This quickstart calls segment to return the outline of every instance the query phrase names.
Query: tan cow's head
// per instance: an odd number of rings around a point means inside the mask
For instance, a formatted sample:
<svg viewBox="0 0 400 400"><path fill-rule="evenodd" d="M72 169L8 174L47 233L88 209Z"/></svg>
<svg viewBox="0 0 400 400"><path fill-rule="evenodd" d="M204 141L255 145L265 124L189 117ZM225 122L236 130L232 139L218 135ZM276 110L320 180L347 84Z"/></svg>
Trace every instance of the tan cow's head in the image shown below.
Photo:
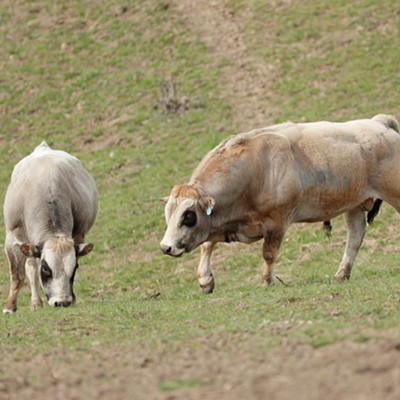
<svg viewBox="0 0 400 400"><path fill-rule="evenodd" d="M93 249L93 243L85 244L75 245L73 240L68 238L63 235L60 235L55 238L46 241L43 245L39 246L28 243L23 243L20 247L22 252L25 256L35 258L38 264L39 280L50 306L57 307L61 306L65 307L69 306L75 302L75 295L73 291L73 286L75 274L78 267L78 258L87 254Z"/></svg>
<svg viewBox="0 0 400 400"><path fill-rule="evenodd" d="M185 252L189 252L207 240L210 232L211 222L211 217L215 203L211 197L202 195L190 185L173 186L170 196L163 201L165 205L165 216L167 224L167 230L160 244L161 249L163 253L176 257L180 256Z"/></svg>

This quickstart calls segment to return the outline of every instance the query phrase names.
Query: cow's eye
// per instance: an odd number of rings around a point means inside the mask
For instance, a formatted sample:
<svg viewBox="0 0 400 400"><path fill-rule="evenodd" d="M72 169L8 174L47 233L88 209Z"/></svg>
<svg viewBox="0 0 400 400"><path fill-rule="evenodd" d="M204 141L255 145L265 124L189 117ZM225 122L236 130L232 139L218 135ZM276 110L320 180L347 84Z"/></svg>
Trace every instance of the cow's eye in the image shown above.
<svg viewBox="0 0 400 400"><path fill-rule="evenodd" d="M192 211L186 211L183 215L183 217L182 224L188 227L192 227L196 225L197 219L196 213Z"/></svg>

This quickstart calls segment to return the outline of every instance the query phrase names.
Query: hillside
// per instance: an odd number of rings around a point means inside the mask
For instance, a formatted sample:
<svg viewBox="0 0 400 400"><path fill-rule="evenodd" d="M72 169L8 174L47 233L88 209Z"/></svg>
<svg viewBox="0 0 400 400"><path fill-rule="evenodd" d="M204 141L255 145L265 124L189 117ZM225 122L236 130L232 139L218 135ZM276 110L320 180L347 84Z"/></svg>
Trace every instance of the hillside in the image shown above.
<svg viewBox="0 0 400 400"><path fill-rule="evenodd" d="M321 1L261 0L182 0L98 1L6 0L0 3L0 142L3 165L0 174L2 201L14 165L42 141L78 156L96 180L100 195L99 216L87 239L95 244L95 250L82 261L76 280L77 303L73 308L52 310L48 305L33 314L29 309L29 284L20 294L17 314L0 318L0 398L108 398L195 399L206 396L219 399L254 398L298 399L341 398L351 395L355 398L398 398L400 273L398 263L400 231L398 215L386 205L368 232L349 283L335 287L330 281L344 250L345 230L341 216L334 221L333 237L329 242L318 224L293 226L285 239L276 271L283 283L269 289L261 288L261 245L220 245L212 258L217 291L211 296L203 296L197 287L196 270L199 254L198 250L177 260L163 256L158 247L166 225L160 198L167 195L174 184L186 182L202 157L228 135L282 121L346 120L371 117L379 112L400 116L400 22L400 5L394 0ZM0 262L0 294L5 301L9 288L8 266L4 255Z"/></svg>

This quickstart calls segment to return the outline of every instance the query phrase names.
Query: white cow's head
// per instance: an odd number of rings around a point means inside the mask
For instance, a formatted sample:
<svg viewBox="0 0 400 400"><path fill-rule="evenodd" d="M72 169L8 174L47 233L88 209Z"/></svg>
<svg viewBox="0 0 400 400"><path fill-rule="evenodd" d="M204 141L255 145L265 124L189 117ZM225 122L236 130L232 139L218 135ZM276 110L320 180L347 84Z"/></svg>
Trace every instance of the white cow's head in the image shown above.
<svg viewBox="0 0 400 400"><path fill-rule="evenodd" d="M174 186L169 197L164 199L165 209L165 216L167 224L167 230L160 244L161 250L166 254L177 257L182 255L185 252L190 252L205 241L206 241L209 235L211 226L211 216L215 203L211 197L202 195L190 185L183 185L179 186Z"/></svg>
<svg viewBox="0 0 400 400"><path fill-rule="evenodd" d="M63 235L60 235L55 238L48 240L42 245L35 245L28 243L23 243L20 247L23 254L28 257L33 257L38 260L39 278L42 288L47 298L49 305L55 307L67 307L75 302L75 295L73 291L73 286L75 274L78 267L78 258L87 254L93 249L93 243L75 245L73 240Z"/></svg>

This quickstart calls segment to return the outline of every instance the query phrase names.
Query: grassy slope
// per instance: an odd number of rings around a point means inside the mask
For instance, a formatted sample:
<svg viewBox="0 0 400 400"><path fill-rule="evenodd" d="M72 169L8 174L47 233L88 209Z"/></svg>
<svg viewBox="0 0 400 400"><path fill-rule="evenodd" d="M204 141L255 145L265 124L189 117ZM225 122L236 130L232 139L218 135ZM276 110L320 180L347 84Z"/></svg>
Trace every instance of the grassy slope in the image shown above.
<svg viewBox="0 0 400 400"><path fill-rule="evenodd" d="M281 112L276 117L277 122L292 120L344 120L370 116L380 112L391 113L398 113L399 97L396 89L399 83L400 76L398 72L399 58L398 46L399 42L399 6L394 0L386 0L379 2L372 0L362 0L347 2L340 0L316 2L309 1L295 2L276 2L275 7L269 2L255 0L251 6L254 16L247 28L248 39L254 50L264 62L272 66L278 73L274 80L275 102ZM230 5L240 11L248 7L248 2L240 0L231 0Z"/></svg>
<svg viewBox="0 0 400 400"><path fill-rule="evenodd" d="M100 194L100 211L97 222L87 239L95 243L95 251L82 262L76 281L77 307L55 311L47 307L36 313L30 313L28 289L21 293L18 314L0 318L1 347L22 352L49 351L59 343L77 350L101 343L165 342L178 344L185 340L212 337L228 332L233 342L239 344L249 335L257 337L263 346L274 346L284 337L296 338L316 346L345 337L365 340L383 328L396 326L400 308L400 275L397 258L398 250L397 215L385 207L359 256L352 280L345 285L333 286L329 280L341 257L345 235L341 218L335 224L334 239L329 243L318 227L292 227L284 243L277 272L288 285L265 290L259 287L261 268L260 243L250 246L220 246L213 259L217 290L212 296L203 296L198 292L195 274L198 252L178 260L162 257L157 246L164 229L163 211L158 199L167 194L172 184L185 182L201 157L224 137L234 132L227 102L220 97L218 71L213 56L164 1L134 1L124 9L112 1L90 2L71 1L61 5L54 1L4 2L0 3L1 69L0 85L2 168L0 172L0 184L4 193L13 165L43 139L80 157L96 179ZM370 2L319 2L309 0L292 7L283 6L273 10L260 1L253 1L254 23L246 28L247 39L257 56L273 64L279 72L274 83L274 103L281 111L276 120L344 119L370 116L378 112L398 113L399 60L400 36L393 15L399 11L396 1ZM170 77L178 84L178 97L187 96L190 102L189 110L182 114L168 114L158 107L160 84ZM5 299L8 289L8 269L4 256L0 279L0 294ZM245 8L245 0L231 0L228 5L239 12ZM266 30L274 37L275 41L266 43L263 38Z"/></svg>

